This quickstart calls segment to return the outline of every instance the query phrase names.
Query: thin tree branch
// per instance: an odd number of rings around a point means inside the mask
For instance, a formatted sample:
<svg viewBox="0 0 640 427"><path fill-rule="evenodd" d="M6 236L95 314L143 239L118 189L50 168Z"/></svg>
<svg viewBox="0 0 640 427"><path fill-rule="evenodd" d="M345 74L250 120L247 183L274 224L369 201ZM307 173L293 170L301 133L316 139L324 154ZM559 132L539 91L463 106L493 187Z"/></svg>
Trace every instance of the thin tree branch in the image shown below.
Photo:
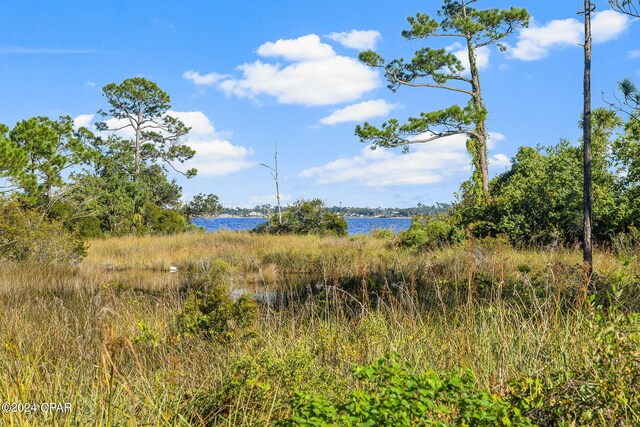
<svg viewBox="0 0 640 427"><path fill-rule="evenodd" d="M401 79L397 77L397 73L390 70L386 67L379 67L383 68L392 81L394 81L402 85L412 87L426 87L435 88L464 93L470 96L474 96L473 92L467 90L444 85L435 84L429 83L412 83ZM471 84L471 80L465 78L460 76L451 76L452 79L460 80Z"/></svg>
<svg viewBox="0 0 640 427"><path fill-rule="evenodd" d="M435 133L428 130L420 133L432 132L432 136L425 138L414 139L410 139L398 138L401 139L397 142L388 142L385 146L392 147L410 145L414 144L431 142L432 141L443 138L456 135L465 134L476 137L476 138L480 136L477 133L471 130L467 129L463 129L459 130L453 130Z"/></svg>

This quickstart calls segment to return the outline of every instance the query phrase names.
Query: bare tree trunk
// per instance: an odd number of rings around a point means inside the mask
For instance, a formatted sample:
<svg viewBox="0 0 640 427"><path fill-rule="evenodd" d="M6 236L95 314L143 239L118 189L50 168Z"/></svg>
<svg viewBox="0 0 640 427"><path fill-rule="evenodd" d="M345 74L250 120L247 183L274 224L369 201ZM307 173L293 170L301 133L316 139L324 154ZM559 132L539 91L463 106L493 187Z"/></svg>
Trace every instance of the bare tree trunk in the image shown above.
<svg viewBox="0 0 640 427"><path fill-rule="evenodd" d="M279 225L282 225L282 216L280 200L279 187L278 163L278 155L277 140L275 143L275 149L274 158L275 162L274 167L268 165L260 162L260 165L265 167L271 171L272 176L275 180L276 194L278 214Z"/></svg>
<svg viewBox="0 0 640 427"><path fill-rule="evenodd" d="M587 295L593 291L591 279L593 271L592 260L593 243L592 240L592 178L591 174L592 162L591 131L591 18L592 6L590 0L585 0L585 12L584 23L585 33L584 56L584 100L583 123L583 160L584 164L583 199L583 274L582 278L583 286L583 302Z"/></svg>
<svg viewBox="0 0 640 427"><path fill-rule="evenodd" d="M274 153L275 166L274 175L276 191L276 197L277 201L278 213L279 225L282 225L282 216L280 198L279 189L278 166L278 154L277 141L275 144L275 155Z"/></svg>

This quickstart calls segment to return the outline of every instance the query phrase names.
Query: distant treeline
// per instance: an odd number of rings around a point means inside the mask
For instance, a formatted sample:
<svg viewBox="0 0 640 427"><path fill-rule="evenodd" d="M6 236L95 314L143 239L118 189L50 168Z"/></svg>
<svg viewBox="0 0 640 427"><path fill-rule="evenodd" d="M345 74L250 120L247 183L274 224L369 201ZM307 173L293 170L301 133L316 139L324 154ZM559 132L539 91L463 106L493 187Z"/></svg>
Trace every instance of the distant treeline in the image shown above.
<svg viewBox="0 0 640 427"><path fill-rule="evenodd" d="M379 217L401 217L424 216L434 216L441 213L445 213L450 209L451 205L446 203L437 203L434 205L425 205L419 202L416 207L402 208L385 208L379 207L375 208L367 207L348 207L338 206L328 207L327 210L333 213L339 213L348 216ZM224 207L219 211L219 215L226 215L242 217L260 215L267 216L276 212L278 208L267 203L266 205L259 205L252 208ZM287 208L283 206L283 211Z"/></svg>

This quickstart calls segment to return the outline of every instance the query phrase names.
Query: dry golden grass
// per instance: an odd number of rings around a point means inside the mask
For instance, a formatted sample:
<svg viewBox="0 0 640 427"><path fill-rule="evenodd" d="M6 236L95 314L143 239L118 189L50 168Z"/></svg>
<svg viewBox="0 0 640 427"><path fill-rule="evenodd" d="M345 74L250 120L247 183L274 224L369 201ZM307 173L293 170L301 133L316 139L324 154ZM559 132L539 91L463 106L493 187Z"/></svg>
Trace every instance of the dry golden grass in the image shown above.
<svg viewBox="0 0 640 427"><path fill-rule="evenodd" d="M4 402L71 402L70 413L2 413L0 423L7 425L196 425L214 420L218 425L263 425L288 412L287 401L294 389L319 391L328 395L350 388L346 373L352 365L366 363L394 349L421 368L446 369L469 366L485 385L501 393L509 380L520 375L556 371L580 357L582 343L590 339L581 328L580 314L567 308L566 298L580 283L580 254L572 250L514 250L495 242L462 246L422 253L396 249L385 240L359 236L355 238L322 238L311 236L258 236L245 233L223 232L162 237L125 237L91 241L88 256L77 269L3 264L0 270L0 399ZM226 343L177 335L176 317L184 305L180 287L190 274L217 274L221 282L232 288L277 289L301 299L282 306L263 307L247 338ZM598 253L595 266L601 275L637 274L637 258L623 264L613 253ZM310 289L317 297L304 297L304 288ZM178 274L167 273L170 265L178 266Z"/></svg>

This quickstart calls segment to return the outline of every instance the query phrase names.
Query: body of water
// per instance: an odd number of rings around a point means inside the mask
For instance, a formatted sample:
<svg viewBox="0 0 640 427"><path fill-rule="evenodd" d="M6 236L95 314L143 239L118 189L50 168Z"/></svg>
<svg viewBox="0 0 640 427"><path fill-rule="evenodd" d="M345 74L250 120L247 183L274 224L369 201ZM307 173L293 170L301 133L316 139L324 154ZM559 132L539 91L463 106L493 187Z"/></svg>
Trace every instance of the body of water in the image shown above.
<svg viewBox="0 0 640 427"><path fill-rule="evenodd" d="M346 218L348 225L348 231L350 235L361 234L359 233L367 234L371 231L379 228L390 229L397 233L405 230L411 225L411 218ZM198 226L203 227L209 232L225 229L235 231L250 230L267 221L263 218L194 218L193 223Z"/></svg>

